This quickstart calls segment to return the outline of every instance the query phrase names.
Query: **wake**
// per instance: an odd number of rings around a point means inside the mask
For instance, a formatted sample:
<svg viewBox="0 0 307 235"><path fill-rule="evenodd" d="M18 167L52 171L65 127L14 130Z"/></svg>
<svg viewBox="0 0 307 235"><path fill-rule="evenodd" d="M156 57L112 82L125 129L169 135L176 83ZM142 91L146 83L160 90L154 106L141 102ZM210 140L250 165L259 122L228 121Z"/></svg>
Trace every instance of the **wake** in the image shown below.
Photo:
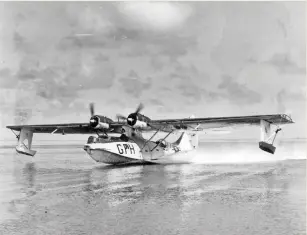
<svg viewBox="0 0 307 235"><path fill-rule="evenodd" d="M271 162L289 160L305 160L307 155L306 146L306 142L285 142L276 144L277 149L274 155L263 151L259 149L257 142L253 143L246 143L228 142L224 143L210 142L200 143L199 148L193 154L191 162L201 164L207 163L214 164L218 164L233 163L238 164L264 162Z"/></svg>

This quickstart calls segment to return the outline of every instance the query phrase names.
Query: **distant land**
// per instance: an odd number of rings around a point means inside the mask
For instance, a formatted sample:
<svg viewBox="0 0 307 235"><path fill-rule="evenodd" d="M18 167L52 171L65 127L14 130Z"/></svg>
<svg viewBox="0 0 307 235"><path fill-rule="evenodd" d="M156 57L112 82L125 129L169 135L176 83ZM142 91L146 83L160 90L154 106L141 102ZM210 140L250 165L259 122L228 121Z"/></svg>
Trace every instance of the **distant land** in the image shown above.
<svg viewBox="0 0 307 235"><path fill-rule="evenodd" d="M38 140L38 139L33 141L32 146L47 145L55 145L53 146L62 145L68 146L72 145L76 146L83 145L86 143L87 139L86 136L84 139L72 140ZM210 142L239 142L248 143L255 142L255 143L259 142L259 139L253 138L212 138L206 137L208 138L202 138L198 141L201 143ZM277 144L279 142L306 142L307 144L307 138L301 138L297 137L299 138L277 138L276 140ZM0 147L7 146L15 146L17 142L17 140L0 140Z"/></svg>

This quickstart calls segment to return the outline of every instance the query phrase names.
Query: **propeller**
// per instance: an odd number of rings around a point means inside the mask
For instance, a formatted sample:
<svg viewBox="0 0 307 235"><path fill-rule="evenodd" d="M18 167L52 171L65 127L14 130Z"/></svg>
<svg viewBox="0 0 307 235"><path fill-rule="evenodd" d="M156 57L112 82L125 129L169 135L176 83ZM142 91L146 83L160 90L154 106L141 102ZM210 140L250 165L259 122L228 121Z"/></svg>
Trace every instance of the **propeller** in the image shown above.
<svg viewBox="0 0 307 235"><path fill-rule="evenodd" d="M138 114L142 109L143 111L144 105L141 103L140 103L135 112L135 114Z"/></svg>
<svg viewBox="0 0 307 235"><path fill-rule="evenodd" d="M89 105L91 117L89 123L90 127L94 128L103 129L109 129L109 124L113 122L113 120L105 116L97 115L95 113L94 103L90 103Z"/></svg>
<svg viewBox="0 0 307 235"><path fill-rule="evenodd" d="M118 114L116 115L117 119L125 121L126 121L126 119L128 124L133 122L134 119L136 119L137 114L142 110L144 109L144 105L141 103L140 103L135 112L130 114L128 117L125 116L121 114Z"/></svg>
<svg viewBox="0 0 307 235"><path fill-rule="evenodd" d="M91 116L94 116L94 103L90 103L90 110Z"/></svg>
<svg viewBox="0 0 307 235"><path fill-rule="evenodd" d="M99 118L95 116L93 115L95 115L94 108L94 103L90 103L89 105L91 117L90 120L90 126L94 128L95 127L97 126L99 122Z"/></svg>

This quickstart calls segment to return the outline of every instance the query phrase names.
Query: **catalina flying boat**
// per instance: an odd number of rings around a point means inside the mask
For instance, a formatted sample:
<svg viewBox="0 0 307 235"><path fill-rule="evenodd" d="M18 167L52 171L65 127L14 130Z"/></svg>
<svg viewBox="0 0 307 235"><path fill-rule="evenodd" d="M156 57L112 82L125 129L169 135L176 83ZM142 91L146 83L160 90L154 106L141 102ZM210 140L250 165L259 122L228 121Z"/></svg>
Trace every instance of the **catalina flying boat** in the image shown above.
<svg viewBox="0 0 307 235"><path fill-rule="evenodd" d="M269 153L274 154L276 148L273 144L277 134L281 129L282 125L294 123L290 117L284 114L246 116L224 117L218 117L171 119L153 120L139 112L144 108L141 103L135 111L126 117L122 115L117 115L118 120L114 121L107 117L94 114L94 104L90 104L91 119L86 123L51 124L37 125L23 125L7 126L16 136L18 140L16 147L17 153L28 155L33 157L36 153L32 148L32 139L34 133L66 134L96 134L97 136L90 136L87 142L84 146L84 149L91 158L97 162L114 165L132 163L139 163L143 164L150 163L176 163L189 162L187 157L181 158L192 151L195 151L198 147L198 138L199 134L209 129L237 126L251 125L260 127L260 137L259 148ZM165 140L171 133L182 133L176 142L170 143ZM152 141L158 132L165 133L165 137L157 141ZM144 132L152 133L151 137L147 139L142 136ZM109 134L116 134L119 136L112 136ZM13 131L19 131L18 135Z"/></svg>

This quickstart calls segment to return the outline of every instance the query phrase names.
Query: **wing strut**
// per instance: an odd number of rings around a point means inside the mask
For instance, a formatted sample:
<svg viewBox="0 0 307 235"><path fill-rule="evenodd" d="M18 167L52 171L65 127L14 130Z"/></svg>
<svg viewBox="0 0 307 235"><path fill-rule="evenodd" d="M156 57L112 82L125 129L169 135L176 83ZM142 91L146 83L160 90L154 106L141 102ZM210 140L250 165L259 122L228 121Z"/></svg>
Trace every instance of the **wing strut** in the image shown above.
<svg viewBox="0 0 307 235"><path fill-rule="evenodd" d="M153 139L153 138L160 130L161 129L157 129L157 131L150 137L151 138L146 141L141 149L141 151L142 151L148 142L152 139Z"/></svg>
<svg viewBox="0 0 307 235"><path fill-rule="evenodd" d="M157 145L156 143L156 145L153 149L149 150L152 151L156 148L157 148L158 145L163 141L172 133L173 133L174 130L173 130L167 134L162 140L161 139Z"/></svg>

